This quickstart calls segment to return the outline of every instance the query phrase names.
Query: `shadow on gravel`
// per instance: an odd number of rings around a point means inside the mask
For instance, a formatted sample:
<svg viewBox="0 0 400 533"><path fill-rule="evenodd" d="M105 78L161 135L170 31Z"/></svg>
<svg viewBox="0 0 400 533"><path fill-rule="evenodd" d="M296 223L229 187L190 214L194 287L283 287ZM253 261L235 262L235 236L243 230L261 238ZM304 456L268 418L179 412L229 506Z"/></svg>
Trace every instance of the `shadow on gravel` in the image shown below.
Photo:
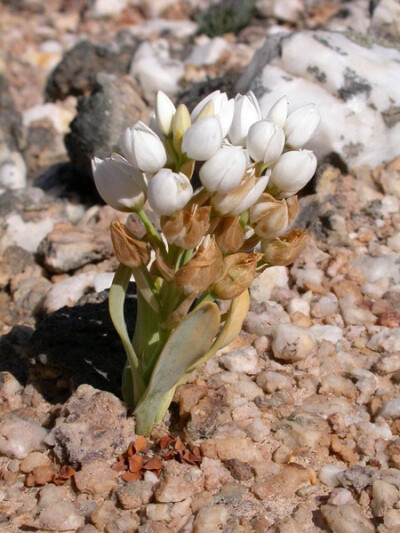
<svg viewBox="0 0 400 533"><path fill-rule="evenodd" d="M86 295L73 307L65 307L45 317L34 332L24 352L29 370L29 380L49 402L65 401L80 384L88 384L94 387L120 396L120 385L121 375L125 362L125 354L119 338L115 332L108 311L108 291ZM133 326L135 322L136 307L135 286L131 284L125 307L125 314L129 325Z"/></svg>

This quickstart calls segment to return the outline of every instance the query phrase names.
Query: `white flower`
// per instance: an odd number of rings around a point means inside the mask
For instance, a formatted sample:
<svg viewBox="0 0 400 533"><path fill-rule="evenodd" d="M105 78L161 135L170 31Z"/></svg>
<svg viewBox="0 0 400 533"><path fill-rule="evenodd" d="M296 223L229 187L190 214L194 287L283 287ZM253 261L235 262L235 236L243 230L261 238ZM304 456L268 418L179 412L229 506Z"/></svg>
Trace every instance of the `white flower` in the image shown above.
<svg viewBox="0 0 400 533"><path fill-rule="evenodd" d="M248 156L246 151L240 147L228 145L224 145L209 159L202 165L199 174L200 179L203 185L208 191L215 192L226 192L238 186L241 182L248 164Z"/></svg>
<svg viewBox="0 0 400 533"><path fill-rule="evenodd" d="M267 119L274 122L279 126L283 128L287 118L288 108L288 100L286 96L283 96L273 105L268 114Z"/></svg>
<svg viewBox="0 0 400 533"><path fill-rule="evenodd" d="M160 215L169 215L185 206L187 202L192 198L193 190L190 181L183 173L175 173L168 169L162 169L151 178L148 188L148 201L153 210Z"/></svg>
<svg viewBox="0 0 400 533"><path fill-rule="evenodd" d="M122 153L129 162L138 169L143 172L147 172L151 174L156 172L165 165L167 158L164 146L162 142L155 132L140 120L132 127L127 128L122 134L119 140L119 145L121 149Z"/></svg>
<svg viewBox="0 0 400 533"><path fill-rule="evenodd" d="M282 154L276 163L273 168L269 185L273 188L277 189L281 198L287 198L295 194L307 184L314 174L317 166L317 159L311 150L299 150L297 151L289 151Z"/></svg>
<svg viewBox="0 0 400 533"><path fill-rule="evenodd" d="M286 143L294 149L301 148L312 136L315 132L320 122L320 115L314 104L309 104L301 107L288 116L284 126L284 130L286 137Z"/></svg>
<svg viewBox="0 0 400 533"><path fill-rule="evenodd" d="M111 157L104 160L96 157L92 159L92 168L95 185L99 193L103 200L116 210L126 212L138 210L142 207L146 199L146 183L143 175L123 158L117 154L113 154Z"/></svg>
<svg viewBox="0 0 400 533"><path fill-rule="evenodd" d="M282 128L273 122L263 120L255 123L250 127L247 137L247 148L251 158L256 162L262 162L265 164L269 165L279 158L283 150L285 142L285 137Z"/></svg>
<svg viewBox="0 0 400 533"><path fill-rule="evenodd" d="M211 116L202 118L190 126L184 133L182 141L182 152L186 154L191 159L200 161L204 161L212 157L217 152L221 145L223 137L219 121L215 116Z"/></svg>
<svg viewBox="0 0 400 533"><path fill-rule="evenodd" d="M157 91L155 112L158 126L162 134L166 136L166 137L170 135L172 131L172 120L175 113L176 109L173 103L167 95L161 91Z"/></svg>
<svg viewBox="0 0 400 533"><path fill-rule="evenodd" d="M223 138L226 136L232 123L234 111L234 103L233 99L228 99L227 94L218 90L217 90L204 98L196 105L191 114L192 123L194 122L203 109L210 101L213 102L214 108L214 115L219 121Z"/></svg>
<svg viewBox="0 0 400 533"><path fill-rule="evenodd" d="M235 98L234 105L234 113L231 127L230 128L228 136L232 144L237 145L246 146L246 139L250 126L256 122L262 119L260 107L255 95L251 91L245 95L238 94Z"/></svg>
<svg viewBox="0 0 400 533"><path fill-rule="evenodd" d="M267 186L270 176L270 169L266 174L258 178L258 179L253 176L247 179L240 185L234 189L226 193L219 192L214 195L211 200L213 206L219 215L231 215L233 216L241 214L255 204Z"/></svg>

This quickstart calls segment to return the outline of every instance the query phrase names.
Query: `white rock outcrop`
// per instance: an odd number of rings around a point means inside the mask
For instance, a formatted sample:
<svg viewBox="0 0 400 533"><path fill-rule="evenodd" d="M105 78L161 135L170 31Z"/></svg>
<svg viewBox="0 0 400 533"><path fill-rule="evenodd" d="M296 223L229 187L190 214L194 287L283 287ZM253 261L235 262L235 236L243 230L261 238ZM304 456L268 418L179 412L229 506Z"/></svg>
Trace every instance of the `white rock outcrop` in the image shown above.
<svg viewBox="0 0 400 533"><path fill-rule="evenodd" d="M268 38L262 48L257 51L252 61L238 82L237 89L242 93L252 89L260 101L264 116L282 95L288 95L290 111L309 103L315 103L321 115L321 123L316 133L306 147L314 150L319 159L331 152L336 152L351 166L366 164L375 166L385 161L389 161L400 155L400 50L379 45L367 37L359 38L356 33L352 36L336 32L318 30L296 32L289 35L278 34Z"/></svg>

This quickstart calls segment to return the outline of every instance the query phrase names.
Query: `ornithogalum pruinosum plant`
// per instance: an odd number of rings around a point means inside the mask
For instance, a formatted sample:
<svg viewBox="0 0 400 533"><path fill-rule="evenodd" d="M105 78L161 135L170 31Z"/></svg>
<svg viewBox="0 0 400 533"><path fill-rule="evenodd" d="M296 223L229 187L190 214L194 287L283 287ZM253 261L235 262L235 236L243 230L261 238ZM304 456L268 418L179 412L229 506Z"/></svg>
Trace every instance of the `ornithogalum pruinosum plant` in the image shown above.
<svg viewBox="0 0 400 533"><path fill-rule="evenodd" d="M133 410L138 434L148 435L153 426L163 418L178 385L185 382L195 367L206 361L238 335L249 307L248 289L257 271L272 265L286 265L294 261L304 247L306 236L303 231L291 228L298 212L297 192L305 186L316 170L316 158L310 150L300 149L311 137L319 124L319 115L313 105L301 107L288 115L288 101L283 96L264 118L253 92L230 100L225 93L215 91L200 102L190 113L185 105L175 106L164 93L158 92L155 114L149 125L139 122L122 133L119 143L119 152L106 159L93 158L93 175L99 193L108 204L120 211L136 213L142 226L138 232L130 230L116 219L111 225L111 236L115 252L120 262L109 295L110 313L127 355L122 381L123 398ZM129 337L123 310L126 292L132 273L137 287L137 316L133 339ZM156 225L151 222L144 208L146 201L159 220ZM227 311L221 314L216 299L228 301ZM196 168L198 180L192 179ZM196 189L192 183L201 183Z"/></svg>

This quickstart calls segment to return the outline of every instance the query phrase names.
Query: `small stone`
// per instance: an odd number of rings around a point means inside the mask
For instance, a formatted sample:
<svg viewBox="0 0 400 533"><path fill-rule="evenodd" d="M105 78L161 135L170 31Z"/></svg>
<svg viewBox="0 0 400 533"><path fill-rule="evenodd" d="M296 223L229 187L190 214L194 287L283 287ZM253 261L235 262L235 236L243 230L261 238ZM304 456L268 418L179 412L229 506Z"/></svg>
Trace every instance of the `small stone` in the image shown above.
<svg viewBox="0 0 400 533"><path fill-rule="evenodd" d="M21 395L23 388L17 379L9 372L0 372L0 413L3 414L7 412L20 407L22 403Z"/></svg>
<svg viewBox="0 0 400 533"><path fill-rule="evenodd" d="M198 67L204 65L211 65L215 64L226 50L228 46L227 41L221 37L217 37L210 39L203 34L204 42L197 44L193 49L185 61L185 63L194 65Z"/></svg>
<svg viewBox="0 0 400 533"><path fill-rule="evenodd" d="M391 355L389 354L383 354L379 361L376 363L375 367L379 374L383 374L384 375L396 372L400 369L400 352Z"/></svg>
<svg viewBox="0 0 400 533"><path fill-rule="evenodd" d="M251 438L253 442L261 442L266 439L270 432L270 427L259 418L257 418L245 427L247 435Z"/></svg>
<svg viewBox="0 0 400 533"><path fill-rule="evenodd" d="M275 358L288 362L297 362L315 353L317 347L314 339L306 330L298 326L292 324L275 326L272 332L272 350Z"/></svg>
<svg viewBox="0 0 400 533"><path fill-rule="evenodd" d="M240 481L248 480L253 477L253 473L251 468L249 464L243 462L236 459L232 459L225 462L225 465L229 470L234 478Z"/></svg>
<svg viewBox="0 0 400 533"><path fill-rule="evenodd" d="M281 390L285 390L290 389L292 385L292 381L290 377L286 374L282 372L270 371L264 371L257 375L256 382L266 393L272 393Z"/></svg>
<svg viewBox="0 0 400 533"><path fill-rule="evenodd" d="M340 481L337 476L346 469L333 464L329 464L322 466L319 472L319 478L322 483L330 487L336 487L340 485Z"/></svg>
<svg viewBox="0 0 400 533"><path fill-rule="evenodd" d="M317 342L320 343L325 340L330 342L335 345L341 342L343 337L343 329L337 326L329 325L314 324L310 327L310 331Z"/></svg>
<svg viewBox="0 0 400 533"><path fill-rule="evenodd" d="M280 420L275 429L275 437L281 441L287 446L293 450L297 448L308 447L313 448L317 446L326 445L329 443L329 434L330 432L328 424L322 417L312 413L308 413L304 411L296 411L289 418L285 418Z"/></svg>
<svg viewBox="0 0 400 533"><path fill-rule="evenodd" d="M385 513L384 518L384 524L389 530L393 531L393 529L399 527L400 525L400 510L396 509L390 509Z"/></svg>
<svg viewBox="0 0 400 533"><path fill-rule="evenodd" d="M212 491L216 489L221 487L226 482L231 480L231 476L229 472L219 460L215 459L211 459L207 457L204 457L200 467L204 475L205 479L205 486L206 490Z"/></svg>
<svg viewBox="0 0 400 533"><path fill-rule="evenodd" d="M324 505L320 508L323 516L327 522L333 533L360 533L361 531L364 533L374 533L375 529L371 522L364 515L361 507L357 504L348 504L336 506L330 504Z"/></svg>
<svg viewBox="0 0 400 533"><path fill-rule="evenodd" d="M89 385L80 385L64 405L59 417L57 426L52 430L48 440L54 447L54 451L60 460L68 462L73 466L86 463L95 459L109 459L126 451L134 434L134 422L133 417L128 417L126 407L117 397L110 393L97 390Z"/></svg>
<svg viewBox="0 0 400 533"><path fill-rule="evenodd" d="M70 502L57 502L43 509L39 516L39 526L45 530L56 531L64 531L75 530L83 525L85 520L84 516L80 515L74 505Z"/></svg>
<svg viewBox="0 0 400 533"><path fill-rule="evenodd" d="M337 297L333 294L329 292L329 295L324 295L320 297L317 301L311 304L311 316L318 318L323 318L336 313L338 308L338 301Z"/></svg>
<svg viewBox="0 0 400 533"><path fill-rule="evenodd" d="M310 304L306 299L302 298L294 298L290 300L288 307L288 311L290 315L292 315L298 312L308 316L310 315Z"/></svg>
<svg viewBox="0 0 400 533"><path fill-rule="evenodd" d="M202 533L206 532L219 531L226 524L228 520L230 515L229 511L227 507L223 505L209 505L211 506L202 507L197 514L194 523L193 533Z"/></svg>
<svg viewBox="0 0 400 533"><path fill-rule="evenodd" d="M146 515L148 519L156 521L169 521L171 518L170 514L171 504L159 503L151 503L146 506Z"/></svg>
<svg viewBox="0 0 400 533"><path fill-rule="evenodd" d="M375 517L382 517L389 509L393 508L395 504L399 498L399 489L393 485L383 480L374 480L372 487L372 495L371 508L372 512Z"/></svg>
<svg viewBox="0 0 400 533"><path fill-rule="evenodd" d="M115 487L118 479L118 472L111 469L110 465L105 460L94 460L85 464L80 471L76 472L74 478L78 490L92 494L95 498L107 496Z"/></svg>
<svg viewBox="0 0 400 533"><path fill-rule="evenodd" d="M273 266L265 270L260 275L256 277L251 286L250 289L251 298L256 302L262 303L271 299L272 292L275 287L281 287L288 288L288 276L286 267L278 266Z"/></svg>
<svg viewBox="0 0 400 533"><path fill-rule="evenodd" d="M387 418L396 419L400 417L400 398L396 398L388 400L383 406L379 414L379 415L385 418Z"/></svg>
<svg viewBox="0 0 400 533"><path fill-rule="evenodd" d="M32 472L33 469L39 466L48 466L52 463L49 458L45 453L39 452L31 452L25 457L21 463L20 468L21 472L27 473Z"/></svg>
<svg viewBox="0 0 400 533"><path fill-rule="evenodd" d="M201 443L201 450L205 456L213 458L218 458L223 461L233 459L237 459L243 462L251 463L263 460L263 455L253 443L248 438L227 437L225 438L211 438L206 440Z"/></svg>
<svg viewBox="0 0 400 533"><path fill-rule="evenodd" d="M269 500L279 498L291 498L302 485L310 483L310 473L308 469L296 463L291 463L287 465L280 465L278 474L269 474L265 480L256 482L251 489L254 495L261 500Z"/></svg>
<svg viewBox="0 0 400 533"><path fill-rule="evenodd" d="M40 509L49 508L56 503L68 501L72 500L72 495L70 487L66 485L60 485L48 484L40 489L39 504Z"/></svg>
<svg viewBox="0 0 400 533"><path fill-rule="evenodd" d="M377 327L377 332L373 334L368 343L367 347L375 351L392 353L396 353L400 352L400 327L389 328L382 326Z"/></svg>
<svg viewBox="0 0 400 533"><path fill-rule="evenodd" d="M94 525L101 531L109 524L119 516L119 511L116 507L113 501L107 500L98 504L95 508L91 514L90 518Z"/></svg>
<svg viewBox="0 0 400 533"><path fill-rule="evenodd" d="M118 500L123 509L139 509L143 505L148 504L153 494L153 483L143 480L137 480L129 482L118 490L117 495Z"/></svg>
<svg viewBox="0 0 400 533"><path fill-rule="evenodd" d="M203 474L199 468L189 465L178 463L174 461L169 461L164 465L163 479L155 487L154 492L156 501L160 503L166 503L183 501L191 496L195 493L203 489L204 485L204 478Z"/></svg>
<svg viewBox="0 0 400 533"><path fill-rule="evenodd" d="M349 379L334 374L330 374L323 379L319 391L320 394L332 394L345 396L351 400L355 400L358 395L358 391L356 385Z"/></svg>
<svg viewBox="0 0 400 533"><path fill-rule="evenodd" d="M219 358L220 363L228 370L232 372L244 373L249 375L253 375L257 373L259 369L257 351L252 347L246 347L231 351L228 355L224 355Z"/></svg>
<svg viewBox="0 0 400 533"><path fill-rule="evenodd" d="M71 276L53 285L49 290L43 305L47 312L51 313L65 306L71 307L73 305L92 287L95 274L94 269L89 271Z"/></svg>
<svg viewBox="0 0 400 533"><path fill-rule="evenodd" d="M328 503L336 506L343 505L351 503L354 503L354 499L352 494L350 490L343 488L336 488L336 489L332 491L329 498Z"/></svg>
<svg viewBox="0 0 400 533"><path fill-rule="evenodd" d="M14 457L18 459L24 459L30 452L42 450L45 447L43 442L47 434L47 430L45 429L32 419L26 418L23 419L13 415L3 419L0 425L0 452L8 457Z"/></svg>

